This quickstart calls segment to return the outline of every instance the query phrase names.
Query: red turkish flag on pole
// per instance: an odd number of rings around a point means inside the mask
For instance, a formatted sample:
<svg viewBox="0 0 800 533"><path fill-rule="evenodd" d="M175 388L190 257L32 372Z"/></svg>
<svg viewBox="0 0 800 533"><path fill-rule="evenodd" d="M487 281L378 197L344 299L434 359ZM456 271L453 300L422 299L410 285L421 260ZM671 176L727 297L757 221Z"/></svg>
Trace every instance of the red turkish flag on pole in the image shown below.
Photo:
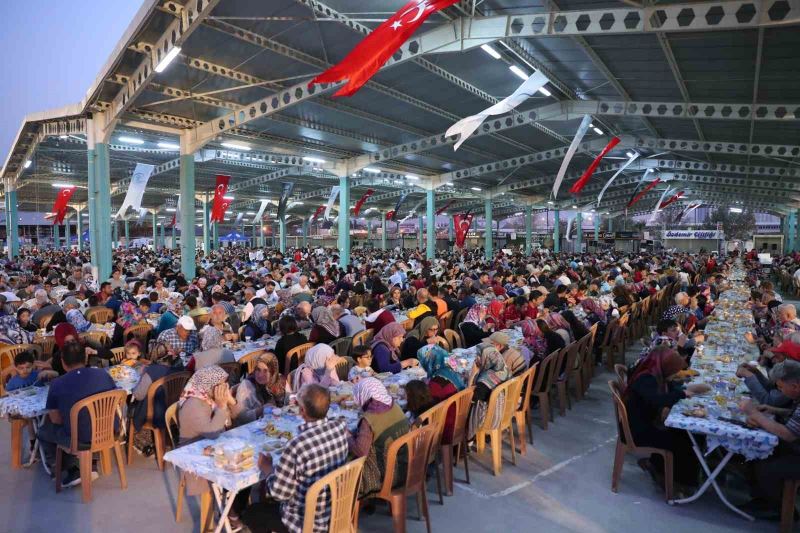
<svg viewBox="0 0 800 533"><path fill-rule="evenodd" d="M53 208L54 217L53 221L53 225L62 224L67 210L67 205L77 187L68 187L60 190L54 203Z"/></svg>
<svg viewBox="0 0 800 533"><path fill-rule="evenodd" d="M228 209L230 207L231 201L232 200L223 199L222 202L219 207L219 215L218 222L222 222L224 218L225 213Z"/></svg>
<svg viewBox="0 0 800 533"><path fill-rule="evenodd" d="M216 175L216 184L215 191L210 218L210 222L217 222L222 220L225 210L221 209L224 201L224 197L227 191L230 176L222 175Z"/></svg>
<svg viewBox="0 0 800 533"><path fill-rule="evenodd" d="M662 209L668 206L677 201L683 196L684 193L685 192L681 191L669 199L661 203L662 204L658 207Z"/></svg>
<svg viewBox="0 0 800 533"><path fill-rule="evenodd" d="M626 207L629 208L639 201L644 195L662 181L658 178L652 182L648 185L628 203Z"/></svg>
<svg viewBox="0 0 800 533"><path fill-rule="evenodd" d="M372 196L376 192L372 189L368 189L363 196L359 199L355 205L354 210L354 216L358 216L361 208L368 198Z"/></svg>
<svg viewBox="0 0 800 533"><path fill-rule="evenodd" d="M570 189L570 193L577 194L583 189L592 175L599 165L601 161L620 141L619 137L614 137L595 159L580 178Z"/></svg>
<svg viewBox="0 0 800 533"><path fill-rule="evenodd" d="M458 0L412 0L369 34L340 62L319 75L310 82L309 86L314 84L338 82L347 79L348 83L333 96L351 96L361 88L386 62L397 50L424 22L433 13L457 3Z"/></svg>
<svg viewBox="0 0 800 533"><path fill-rule="evenodd" d="M474 215L472 214L457 214L453 216L456 246L460 248L464 247L466 237L471 225Z"/></svg>

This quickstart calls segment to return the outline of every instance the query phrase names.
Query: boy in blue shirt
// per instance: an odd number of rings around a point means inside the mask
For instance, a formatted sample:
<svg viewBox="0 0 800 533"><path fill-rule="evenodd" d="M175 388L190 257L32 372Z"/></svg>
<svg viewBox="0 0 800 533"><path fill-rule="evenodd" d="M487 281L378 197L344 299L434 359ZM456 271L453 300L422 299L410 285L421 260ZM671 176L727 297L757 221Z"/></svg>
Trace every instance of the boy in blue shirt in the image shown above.
<svg viewBox="0 0 800 533"><path fill-rule="evenodd" d="M5 387L8 392L23 388L32 386L41 382L58 377L58 373L52 370L34 370L34 357L32 353L28 352L23 352L16 355L14 359L14 366L16 373L8 382Z"/></svg>

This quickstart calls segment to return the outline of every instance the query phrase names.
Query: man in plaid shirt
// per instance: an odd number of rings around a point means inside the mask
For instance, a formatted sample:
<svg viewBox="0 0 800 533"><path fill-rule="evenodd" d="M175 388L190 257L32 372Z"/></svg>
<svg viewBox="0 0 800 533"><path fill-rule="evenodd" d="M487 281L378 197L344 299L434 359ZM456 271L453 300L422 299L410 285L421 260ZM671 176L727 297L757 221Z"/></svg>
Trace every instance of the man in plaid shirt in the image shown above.
<svg viewBox="0 0 800 533"><path fill-rule="evenodd" d="M241 518L253 533L264 531L302 533L306 494L313 483L345 463L348 455L347 430L344 421L326 420L331 395L327 389L317 384L307 384L300 389L298 396L300 415L305 422L299 427L299 434L289 441L282 454L277 466L273 468L271 456L262 454L259 459L259 467L266 477L267 495L274 500L255 504L245 510ZM329 498L329 490L320 493L316 506L313 532L324 533L328 531L331 512Z"/></svg>
<svg viewBox="0 0 800 533"><path fill-rule="evenodd" d="M183 352L188 356L192 355L197 349L199 342L196 327L192 318L188 316L182 316L174 328L163 331L157 338L157 343L165 345L169 353L174 355L178 355Z"/></svg>

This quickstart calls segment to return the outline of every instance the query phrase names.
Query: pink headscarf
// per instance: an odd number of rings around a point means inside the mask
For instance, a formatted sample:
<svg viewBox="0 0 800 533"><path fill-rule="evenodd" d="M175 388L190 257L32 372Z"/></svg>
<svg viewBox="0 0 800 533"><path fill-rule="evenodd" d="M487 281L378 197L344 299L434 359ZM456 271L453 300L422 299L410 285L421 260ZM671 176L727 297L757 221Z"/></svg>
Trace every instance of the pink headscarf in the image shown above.
<svg viewBox="0 0 800 533"><path fill-rule="evenodd" d="M379 344L383 344L387 346L391 353L392 360L395 361L399 360L399 356L398 349L393 346L392 339L399 336L405 336L406 332L404 327L400 323L392 322L385 325L375 336L371 344L371 349L374 350Z"/></svg>
<svg viewBox="0 0 800 533"><path fill-rule="evenodd" d="M353 389L353 393L354 399L359 406L364 408L370 400L375 400L385 405L391 406L393 401L386 388L379 380L373 377L361 378Z"/></svg>

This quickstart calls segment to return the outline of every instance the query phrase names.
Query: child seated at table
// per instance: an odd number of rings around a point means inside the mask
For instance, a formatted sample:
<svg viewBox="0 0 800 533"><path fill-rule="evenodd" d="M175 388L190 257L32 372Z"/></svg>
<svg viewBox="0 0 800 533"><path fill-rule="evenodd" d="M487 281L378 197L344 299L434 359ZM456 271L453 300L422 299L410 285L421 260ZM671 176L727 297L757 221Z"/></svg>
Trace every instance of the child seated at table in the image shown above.
<svg viewBox="0 0 800 533"><path fill-rule="evenodd" d="M52 370L34 370L34 357L31 352L25 351L16 355L14 359L14 369L12 377L5 386L6 391L12 391L23 388L32 386L43 381L58 377L58 373Z"/></svg>
<svg viewBox="0 0 800 533"><path fill-rule="evenodd" d="M353 347L353 354L356 364L350 370L348 374L348 380L354 382L363 377L373 377L375 373L371 366L372 362L372 352L370 347L365 345Z"/></svg>
<svg viewBox="0 0 800 533"><path fill-rule="evenodd" d="M120 364L129 367L136 369L140 373L142 372L142 368L149 363L143 356L142 351L142 347L139 341L135 339L130 339L125 345L125 357Z"/></svg>

